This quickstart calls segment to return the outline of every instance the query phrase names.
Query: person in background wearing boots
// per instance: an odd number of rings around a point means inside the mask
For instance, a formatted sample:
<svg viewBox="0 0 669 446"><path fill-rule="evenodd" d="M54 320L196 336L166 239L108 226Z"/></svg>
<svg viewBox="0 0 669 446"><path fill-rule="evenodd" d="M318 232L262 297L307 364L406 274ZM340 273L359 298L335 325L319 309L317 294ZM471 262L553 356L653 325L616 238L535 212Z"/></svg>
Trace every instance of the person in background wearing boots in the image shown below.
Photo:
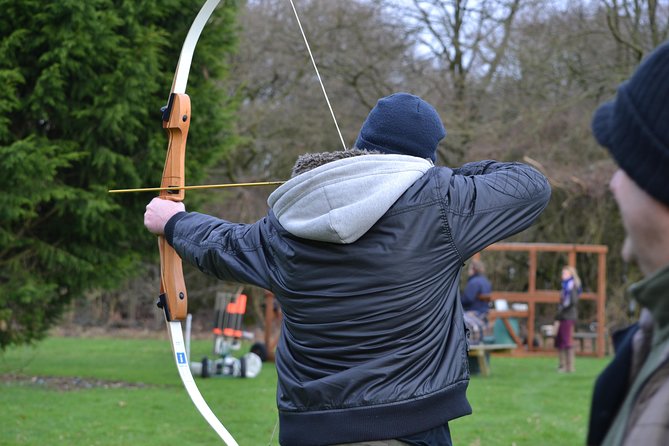
<svg viewBox="0 0 669 446"><path fill-rule="evenodd" d="M669 440L669 40L658 47L644 59L631 78L620 86L615 99L600 106L594 114L592 129L596 140L609 151L619 167L612 178L609 185L619 209L626 235L621 254L625 261L635 261L644 276L642 280L630 286L629 294L642 308L639 322L613 335L616 356L598 378L594 386L587 445L642 446L667 446Z"/></svg>
<svg viewBox="0 0 669 446"><path fill-rule="evenodd" d="M560 301L556 318L558 322L558 328L555 339L555 346L558 350L559 362L558 371L570 373L575 371L575 356L573 340L573 335L576 322L578 318L577 304L581 291L581 282L579 277L575 268L571 266L563 266L561 274L561 284Z"/></svg>

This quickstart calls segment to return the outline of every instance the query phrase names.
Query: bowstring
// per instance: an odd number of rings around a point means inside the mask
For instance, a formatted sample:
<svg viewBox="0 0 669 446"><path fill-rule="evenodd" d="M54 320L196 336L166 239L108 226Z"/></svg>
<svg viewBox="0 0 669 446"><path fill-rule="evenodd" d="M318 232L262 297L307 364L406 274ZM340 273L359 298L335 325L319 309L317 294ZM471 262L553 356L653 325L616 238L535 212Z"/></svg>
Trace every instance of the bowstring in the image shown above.
<svg viewBox="0 0 669 446"><path fill-rule="evenodd" d="M298 13L294 4L293 0L289 0L292 8L299 28L310 57L312 64L314 68L324 96L332 117L341 142L343 147L345 151L348 149L345 143L332 107L327 93L309 44L305 33L300 20Z"/></svg>
<svg viewBox="0 0 669 446"><path fill-rule="evenodd" d="M279 422L279 418L277 417L274 427L272 432L271 437L267 445L267 446L271 446L271 444L275 436L276 432Z"/></svg>
<svg viewBox="0 0 669 446"><path fill-rule="evenodd" d="M293 0L289 0L292 8L299 28L316 74L330 112L342 145L345 151L348 149L345 143L340 129L333 109L316 63L298 14L295 6ZM275 436L279 421L277 417L268 445L270 445Z"/></svg>

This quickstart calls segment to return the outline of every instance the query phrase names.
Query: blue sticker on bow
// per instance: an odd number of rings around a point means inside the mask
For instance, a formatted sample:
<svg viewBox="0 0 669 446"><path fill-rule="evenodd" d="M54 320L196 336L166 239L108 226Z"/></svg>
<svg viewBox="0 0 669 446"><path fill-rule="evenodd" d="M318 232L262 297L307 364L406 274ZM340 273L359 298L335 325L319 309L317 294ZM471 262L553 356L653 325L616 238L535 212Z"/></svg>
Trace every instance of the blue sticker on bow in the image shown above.
<svg viewBox="0 0 669 446"><path fill-rule="evenodd" d="M185 353L181 352L177 352L176 354L177 358L177 363L180 364L184 364L187 362Z"/></svg>

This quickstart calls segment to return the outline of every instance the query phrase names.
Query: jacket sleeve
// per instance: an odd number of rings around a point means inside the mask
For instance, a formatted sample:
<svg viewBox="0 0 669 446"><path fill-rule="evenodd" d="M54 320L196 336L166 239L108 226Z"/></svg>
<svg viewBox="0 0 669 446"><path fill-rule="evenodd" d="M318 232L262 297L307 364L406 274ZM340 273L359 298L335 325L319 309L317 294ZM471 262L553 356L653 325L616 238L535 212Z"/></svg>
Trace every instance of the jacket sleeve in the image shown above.
<svg viewBox="0 0 669 446"><path fill-rule="evenodd" d="M543 175L530 166L519 163L504 163L488 160L469 164L453 170L445 195L446 216L448 220L454 243L463 261L493 243L504 239L529 227L545 208L549 202L551 191L549 183Z"/></svg>
<svg viewBox="0 0 669 446"><path fill-rule="evenodd" d="M171 217L165 228L165 238L183 260L193 265L206 274L225 280L255 285L269 290L269 268L261 240L260 228L262 220L253 224L243 224L233 223L207 215L194 212L183 212Z"/></svg>

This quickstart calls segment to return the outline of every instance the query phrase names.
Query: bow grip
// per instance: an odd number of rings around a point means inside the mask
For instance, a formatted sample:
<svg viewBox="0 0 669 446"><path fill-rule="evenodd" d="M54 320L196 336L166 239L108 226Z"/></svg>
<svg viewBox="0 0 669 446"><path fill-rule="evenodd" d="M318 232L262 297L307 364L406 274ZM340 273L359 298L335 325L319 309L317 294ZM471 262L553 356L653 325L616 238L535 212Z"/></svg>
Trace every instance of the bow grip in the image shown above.
<svg viewBox="0 0 669 446"><path fill-rule="evenodd" d="M182 321L186 319L187 315L187 292L183 275L182 261L174 249L169 245L164 237L160 236L158 240L159 244L161 271L161 290L158 304L159 308L164 309L166 321Z"/></svg>

